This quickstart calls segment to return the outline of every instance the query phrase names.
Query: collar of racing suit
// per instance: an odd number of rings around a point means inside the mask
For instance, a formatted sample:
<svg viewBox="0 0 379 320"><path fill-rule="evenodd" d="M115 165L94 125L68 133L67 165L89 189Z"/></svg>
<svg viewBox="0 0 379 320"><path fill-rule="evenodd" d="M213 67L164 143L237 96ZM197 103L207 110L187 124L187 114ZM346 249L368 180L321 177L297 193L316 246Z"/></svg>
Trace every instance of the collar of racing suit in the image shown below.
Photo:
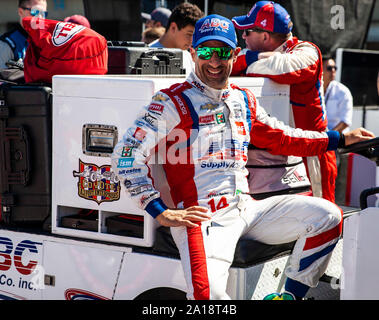
<svg viewBox="0 0 379 320"><path fill-rule="evenodd" d="M193 87L199 90L203 94L215 101L222 101L229 97L230 93L232 89L229 82L227 88L219 90L220 89L215 89L207 85L200 80L194 72L190 72L192 73L188 76L187 80L192 86Z"/></svg>
<svg viewBox="0 0 379 320"><path fill-rule="evenodd" d="M291 36L289 39L284 42L278 47L274 50L274 52L278 52L283 53L287 51L290 48L299 42L298 38L296 37Z"/></svg>

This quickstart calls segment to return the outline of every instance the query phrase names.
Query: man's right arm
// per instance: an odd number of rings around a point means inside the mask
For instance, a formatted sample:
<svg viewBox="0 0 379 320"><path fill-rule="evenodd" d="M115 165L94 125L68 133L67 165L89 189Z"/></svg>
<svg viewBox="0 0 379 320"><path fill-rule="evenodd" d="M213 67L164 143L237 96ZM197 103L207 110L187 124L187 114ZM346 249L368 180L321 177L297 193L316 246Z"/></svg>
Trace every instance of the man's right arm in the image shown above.
<svg viewBox="0 0 379 320"><path fill-rule="evenodd" d="M131 197L141 209L145 210L163 226L174 227L181 226L192 227L196 227L198 222L210 219L207 208L196 206L180 209L172 209L167 207L160 197L160 192L155 189L147 162L151 150L165 151L160 149L158 143L166 138L168 134L180 121L179 116L173 103L168 96L161 92L154 94L153 100L148 106L143 109L132 127L127 130L122 139L116 146L112 155L112 168Z"/></svg>
<svg viewBox="0 0 379 320"><path fill-rule="evenodd" d="M142 109L134 123L125 133L122 140L115 146L112 156L112 168L129 194L131 198L141 209L145 210L154 218L167 209L167 207L160 197L160 193L154 186L150 170L147 164L149 157L153 154L158 142L165 139L168 133L179 122L179 117L172 102L166 94L159 92L154 95L151 103Z"/></svg>
<svg viewBox="0 0 379 320"><path fill-rule="evenodd" d="M211 217L208 212L208 208L199 206L192 206L192 207L181 209L168 209L163 212L156 217L157 220L161 225L169 227L176 227L180 226L191 227L197 227L199 222L209 220Z"/></svg>

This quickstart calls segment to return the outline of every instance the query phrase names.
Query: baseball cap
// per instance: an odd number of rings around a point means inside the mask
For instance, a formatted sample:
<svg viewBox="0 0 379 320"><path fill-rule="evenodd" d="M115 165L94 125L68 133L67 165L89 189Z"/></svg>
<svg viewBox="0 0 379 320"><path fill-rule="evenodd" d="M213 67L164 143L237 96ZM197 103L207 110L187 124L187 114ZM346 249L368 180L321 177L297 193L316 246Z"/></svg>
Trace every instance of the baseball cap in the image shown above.
<svg viewBox="0 0 379 320"><path fill-rule="evenodd" d="M258 1L251 9L247 15L243 16L239 16L232 18L233 23L237 29L247 29L256 27L268 31L277 33L281 33L288 34L292 29L292 25L291 21L290 16L286 10L279 4L272 1Z"/></svg>
<svg viewBox="0 0 379 320"><path fill-rule="evenodd" d="M158 7L151 12L151 14L143 13L141 13L141 15L144 19L148 20L152 20L161 22L162 26L166 27L170 16L171 14L171 10L168 9L163 7Z"/></svg>
<svg viewBox="0 0 379 320"><path fill-rule="evenodd" d="M88 28L90 28L90 24L87 18L81 15L75 15L67 17L64 20L64 22L71 22L77 24L82 25Z"/></svg>
<svg viewBox="0 0 379 320"><path fill-rule="evenodd" d="M201 43L212 40L217 40L223 42L234 49L236 48L237 44L237 38L234 26L231 20L222 16L216 14L212 14L202 18L197 21L193 35L193 46L194 48L198 47Z"/></svg>

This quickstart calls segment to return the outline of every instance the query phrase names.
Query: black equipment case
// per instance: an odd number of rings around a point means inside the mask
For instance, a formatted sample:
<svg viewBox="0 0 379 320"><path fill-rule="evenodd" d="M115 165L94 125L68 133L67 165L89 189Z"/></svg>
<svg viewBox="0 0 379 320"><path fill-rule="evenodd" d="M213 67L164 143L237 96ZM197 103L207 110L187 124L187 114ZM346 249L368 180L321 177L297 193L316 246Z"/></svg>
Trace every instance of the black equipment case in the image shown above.
<svg viewBox="0 0 379 320"><path fill-rule="evenodd" d="M0 216L0 222L13 225L35 224L42 225L47 222L51 212L51 179L52 163L51 158L52 150L51 143L52 139L51 108L51 88L43 85L19 85L1 84L0 89L0 203L1 207Z"/></svg>
<svg viewBox="0 0 379 320"><path fill-rule="evenodd" d="M178 75L185 74L185 69L183 69L183 54L181 49L167 48L153 48L147 47L144 43L140 42L114 41L108 41L108 74L126 74L149 75L160 75L164 74L173 75Z"/></svg>

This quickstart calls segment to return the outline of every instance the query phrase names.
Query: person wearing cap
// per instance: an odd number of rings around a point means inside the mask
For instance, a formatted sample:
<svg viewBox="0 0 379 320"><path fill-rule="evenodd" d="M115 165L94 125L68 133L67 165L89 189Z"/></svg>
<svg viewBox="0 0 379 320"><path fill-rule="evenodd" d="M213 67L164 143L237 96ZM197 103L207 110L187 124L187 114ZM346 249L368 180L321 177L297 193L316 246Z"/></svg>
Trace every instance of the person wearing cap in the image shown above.
<svg viewBox="0 0 379 320"><path fill-rule="evenodd" d="M7 63L12 61L22 63L25 56L26 51L28 43L27 44L28 33L23 29L21 21L24 17L31 16L42 18L47 18L47 0L19 0L18 5L19 25L12 30L7 32L0 36L0 68L7 68L6 62Z"/></svg>
<svg viewBox="0 0 379 320"><path fill-rule="evenodd" d="M151 14L143 13L140 15L146 20L145 24L145 28L159 27L163 27L166 28L168 23L169 18L171 14L171 10L167 8L162 7L158 7L151 12Z"/></svg>
<svg viewBox="0 0 379 320"><path fill-rule="evenodd" d="M313 43L299 40L291 34L293 24L287 11L280 4L270 1L258 1L251 9L247 15L235 17L232 20L236 28L243 31L242 37L246 44L246 50L242 51L234 67L232 75L244 75L254 77L267 77L278 83L290 85L290 100L292 113L291 126L298 128L323 132L327 130L327 119L325 110L322 80L322 56L318 47ZM313 196L322 197L333 202L335 201L335 182L337 174L335 152L327 152L316 157L308 157L303 159L311 185Z"/></svg>
<svg viewBox="0 0 379 320"><path fill-rule="evenodd" d="M226 291L229 269L233 261L237 242L242 236L271 244L285 243L297 240L286 271L288 278L286 286L298 288L297 292L287 293L288 298L304 294L309 286L315 286L320 276L324 273L331 253L339 238L342 225L341 210L334 204L324 199L313 197L286 195L255 201L248 194L247 172L245 168L249 141L278 154L297 154L303 156L319 154L342 145L369 139L374 135L361 128L342 136L337 132L315 132L291 128L266 113L249 90L239 88L229 82L230 73L239 51L235 29L231 20L219 15L213 14L200 19L195 26L191 54L195 64L195 69L184 82L175 84L154 94L151 103L144 108L132 127L127 130L122 139L115 147L111 158L112 168L136 204L164 226L169 227L179 252L187 286L187 298L192 299L229 299ZM157 153L157 157L163 165L173 203L168 203L155 187L147 163L152 150ZM137 184L132 181L143 181L144 185Z"/></svg>

